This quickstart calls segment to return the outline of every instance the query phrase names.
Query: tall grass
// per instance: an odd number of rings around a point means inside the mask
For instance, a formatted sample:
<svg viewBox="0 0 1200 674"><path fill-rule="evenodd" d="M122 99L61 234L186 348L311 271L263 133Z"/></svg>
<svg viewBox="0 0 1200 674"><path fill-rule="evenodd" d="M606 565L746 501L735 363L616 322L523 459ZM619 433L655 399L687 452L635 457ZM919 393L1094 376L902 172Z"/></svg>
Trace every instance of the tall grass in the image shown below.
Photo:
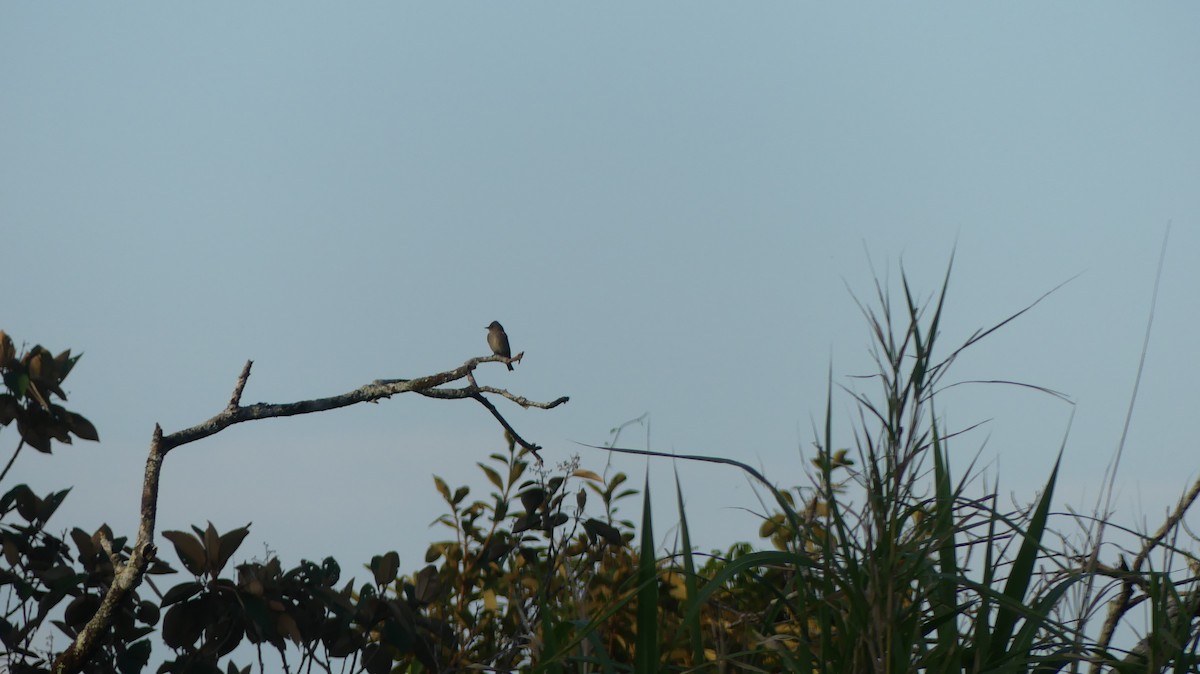
<svg viewBox="0 0 1200 674"><path fill-rule="evenodd" d="M749 466L724 458L671 455L676 460L701 460L736 466L762 485L778 508L765 518L761 532L775 549L755 550L743 545L701 565L691 546L683 495L687 485L677 485L682 548L658 562L660 578L683 573L687 597L680 607L662 600L656 610L659 622L680 619L679 644L663 644L663 631L647 629L645 545L639 577L638 612L638 671L787 671L811 673L987 672L1134 671L1197 671L1199 633L1192 619L1200 612L1200 597L1193 580L1200 572L1200 562L1178 542L1183 515L1200 494L1199 481L1157 532L1136 539L1142 550L1130 563L1104 565L1097 540L1083 553L1069 542L1084 532L1087 518L1051 513L1060 462L1056 461L1038 497L1025 507L1002 509L996 484L972 495L973 465L954 478L949 447L955 435L942 426L936 410L953 361L965 350L1022 315L1047 296L946 350L939 339L950 276L949 267L939 292L927 304L920 304L902 272L898 303L877 279L873 305L858 302L873 337L874 393L834 385L830 374L824 422L812 461L811 486L782 490ZM838 432L833 419L834 398L846 393L858 411L849 432ZM1122 623L1137 641L1125 651L1113 646L1113 635ZM1131 621L1130 608L1142 602L1149 618L1143 629ZM1167 550L1162 569L1151 567L1151 550ZM666 456L652 451L609 448L618 452ZM1065 397L1053 391L1032 386L1044 395ZM1080 593L1089 598L1086 607L1075 603ZM1093 619L1106 607L1103 626ZM648 499L643 527L650 526Z"/></svg>

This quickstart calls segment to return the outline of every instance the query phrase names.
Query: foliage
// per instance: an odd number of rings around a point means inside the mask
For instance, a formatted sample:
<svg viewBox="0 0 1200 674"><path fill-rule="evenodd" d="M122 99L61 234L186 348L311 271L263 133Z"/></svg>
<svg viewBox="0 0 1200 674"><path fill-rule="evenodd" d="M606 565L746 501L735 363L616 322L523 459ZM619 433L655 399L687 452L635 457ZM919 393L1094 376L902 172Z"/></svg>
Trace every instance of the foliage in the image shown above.
<svg viewBox="0 0 1200 674"><path fill-rule="evenodd" d="M72 435L82 439L98 441L98 434L94 426L84 417L52 402L55 396L65 402L67 397L61 386L81 355L72 356L69 349L53 357L50 351L38 344L18 357L12 338L0 330L0 373L7 392L0 395L0 426L8 426L14 419L22 442L42 452L51 453L51 439L70 445Z"/></svg>
<svg viewBox="0 0 1200 674"><path fill-rule="evenodd" d="M957 355L1021 313L974 335L941 358L939 338L948 281L929 305L918 303L902 275L902 301L895 310L890 293L877 282L875 308L861 305L874 339L876 394L845 388L860 412L846 443L835 440L831 373L824 422L811 459L811 484L782 490L761 479L773 502L758 531L765 546L738 543L725 552L700 555L691 546L684 485L676 483L680 547L665 554L656 548L647 480L639 525L622 511L637 493L623 473L601 475L581 467L578 458L550 469L531 462L513 439L478 465L490 492L473 500L470 489L432 478L447 512L435 522L448 534L427 548L423 568L404 571L397 552L381 553L365 564L366 582L347 579L333 557L288 568L276 557L231 565L250 525L221 533L212 526L164 532L186 576L154 601L134 593L87 671L131 673L145 670L158 643L158 672L249 672L255 663L234 663L252 652L258 669L291 671L438 672L456 671L617 672L1014 672L1195 670L1200 632L1191 620L1200 610L1190 568L1142 568L1144 554L1129 565L1084 564L1077 548L1051 548L1051 504L1058 475L1057 463L1037 500L1026 507L1002 510L995 490L969 495L971 469L954 478L949 432L938 421L935 404ZM106 525L92 535L74 528L68 544L45 529L67 490L39 497L23 484L0 496L0 597L3 601L0 667L13 672L47 671L54 654L36 643L50 625L70 638L87 622L130 550ZM50 439L96 437L86 420L49 402L78 358L35 347L19 358L0 332L0 357L7 393L0 396L0 421L17 421L21 442L48 452ZM1116 650L1088 621L1105 601L1111 622L1123 621L1131 604L1145 602L1150 619L1145 637L1130 651ZM1180 518L1172 518L1159 533L1143 538L1148 550L1168 539L1170 553L1196 563L1177 543ZM1070 600L1079 585L1104 581L1094 604L1075 608ZM150 572L180 574L158 558Z"/></svg>
<svg viewBox="0 0 1200 674"><path fill-rule="evenodd" d="M0 568L0 596L4 599L0 621L0 641L9 655L0 664L12 672L24 672L26 663L38 660L32 649L34 639L47 621L69 636L94 614L102 592L112 582L114 563L123 560L124 538L115 538L106 526L91 535L77 528L70 531L71 545L46 529L49 521L71 490L67 489L38 496L26 484L17 484L0 496L0 547L3 551L3 564ZM15 420L20 441L0 477L4 478L24 444L49 454L52 440L71 445L72 437L98 441L98 432L86 418L52 401L68 397L61 386L80 357L67 350L56 356L39 344L19 356L10 336L0 330L0 374L6 391L0 394L0 426L8 426ZM119 611L113 630L102 643L103 658L93 671L133 671L144 665L150 652L150 643L146 638L159 618L157 604L136 597ZM168 566L160 563L151 568L154 573L170 571Z"/></svg>

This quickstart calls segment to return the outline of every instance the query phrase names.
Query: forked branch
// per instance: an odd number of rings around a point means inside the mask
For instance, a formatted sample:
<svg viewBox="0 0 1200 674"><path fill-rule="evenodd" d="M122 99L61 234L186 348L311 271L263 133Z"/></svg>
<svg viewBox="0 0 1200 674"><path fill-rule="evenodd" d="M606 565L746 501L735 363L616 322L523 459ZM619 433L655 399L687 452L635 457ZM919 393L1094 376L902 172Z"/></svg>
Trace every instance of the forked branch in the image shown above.
<svg viewBox="0 0 1200 674"><path fill-rule="evenodd" d="M375 402L402 393L415 392L427 397L449 399L473 398L486 407L518 444L538 456L539 446L524 440L483 394L490 393L504 397L522 406L550 409L570 400L565 396L547 403L534 402L501 389L478 386L472 372L482 362L519 362L524 353L511 358L492 356L472 358L459 367L417 379L378 380L341 395L281 404L258 403L242 406L241 400L253 363L248 360L240 374L228 403L222 411L200 424L166 435L159 426L155 426L145 470L138 533L127 562L116 567L114 579L95 614L70 645L55 661L53 669L56 674L81 672L110 628L117 608L140 582L157 551L153 543L156 519L158 491L163 458L173 449L215 434L235 424L255 420L321 412L366 402ZM463 388L438 388L462 379L468 380Z"/></svg>

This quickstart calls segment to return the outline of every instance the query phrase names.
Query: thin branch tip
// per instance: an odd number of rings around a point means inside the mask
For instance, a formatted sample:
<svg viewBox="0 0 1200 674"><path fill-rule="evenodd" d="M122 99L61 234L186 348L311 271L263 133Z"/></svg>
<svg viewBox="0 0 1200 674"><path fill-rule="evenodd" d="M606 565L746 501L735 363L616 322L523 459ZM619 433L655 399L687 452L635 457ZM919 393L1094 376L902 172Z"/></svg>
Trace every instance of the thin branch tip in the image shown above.
<svg viewBox="0 0 1200 674"><path fill-rule="evenodd" d="M249 376L252 367L253 361L248 359L245 364L236 382L235 387L226 409L233 410L237 409L240 405L241 398Z"/></svg>

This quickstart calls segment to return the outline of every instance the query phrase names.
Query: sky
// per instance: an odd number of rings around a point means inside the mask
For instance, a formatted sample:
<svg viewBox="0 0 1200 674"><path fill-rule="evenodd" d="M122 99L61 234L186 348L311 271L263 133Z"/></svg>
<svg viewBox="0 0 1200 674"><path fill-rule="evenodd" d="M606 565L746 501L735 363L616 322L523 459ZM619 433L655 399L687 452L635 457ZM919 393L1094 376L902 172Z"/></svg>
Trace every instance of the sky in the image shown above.
<svg viewBox="0 0 1200 674"><path fill-rule="evenodd" d="M571 402L548 412L496 404L553 465L577 455L583 467L651 477L663 546L673 537L673 465L598 452L619 424L649 414L619 438L624 446L735 458L760 468L777 486L803 485L829 382L869 390L855 375L871 372L870 334L853 297L870 302L876 276L898 289L901 268L924 300L934 296L953 257L942 343L951 347L1070 281L1032 310L963 354L946 380L1007 379L1063 391L1073 405L1020 387L974 385L951 388L940 403L948 429L987 422L950 446L955 469L975 465L1017 503L1034 498L1064 446L1059 506L1090 510L1119 439L1137 373L1164 235L1170 227L1149 348L1117 483L1117 520L1152 525L1200 472L1188 419L1197 406L1200 264L1200 5L1193 3L665 3L5 3L0 6L0 246L4 274L0 326L20 344L85 353L68 380L69 406L95 422L103 441L22 454L3 488L25 481L41 492L73 486L56 523L134 535L145 455L156 422L168 433L203 421L224 407L244 361L255 361L243 402L288 402L343 393L376 379L431 375L487 353L485 325L499 319L523 360L511 374L494 362L478 369L478 381L544 402L568 394ZM374 554L398 549L405 574L422 567L424 547L449 533L429 524L443 512L432 477L489 491L476 462L505 447L499 426L479 404L402 396L375 405L241 425L169 454L162 476L159 531L213 523L222 531L254 522L237 561L277 553L285 564L334 555L351 576ZM756 538L760 499L745 478L725 466L678 464L694 538L704 549ZM833 408L838 445L853 443L854 403L836 387ZM11 455L16 432L1 430L0 457ZM640 506L631 499L621 513L636 521Z"/></svg>

